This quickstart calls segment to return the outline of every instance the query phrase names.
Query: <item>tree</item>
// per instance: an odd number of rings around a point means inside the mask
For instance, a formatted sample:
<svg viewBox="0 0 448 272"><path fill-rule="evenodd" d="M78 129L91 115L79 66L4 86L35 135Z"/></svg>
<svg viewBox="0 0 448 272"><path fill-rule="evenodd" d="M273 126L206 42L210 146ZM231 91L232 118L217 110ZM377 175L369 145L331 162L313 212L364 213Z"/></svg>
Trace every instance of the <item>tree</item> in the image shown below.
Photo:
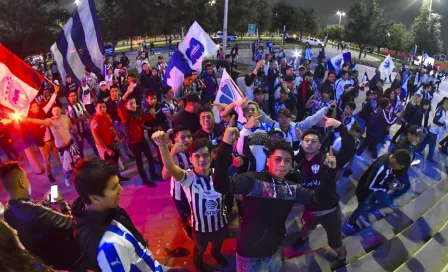
<svg viewBox="0 0 448 272"><path fill-rule="evenodd" d="M374 41L375 41L374 45L376 46L378 54L380 53L381 48L388 48L390 44L391 40L391 35L393 23L391 22L383 21L379 21L381 22L378 22L377 26L374 30Z"/></svg>
<svg viewBox="0 0 448 272"><path fill-rule="evenodd" d="M255 13L255 19L254 23L255 23L259 30L259 31L260 36L262 32L268 31L271 27L271 17L272 13L271 13L269 4L267 0L254 0L254 4L256 8Z"/></svg>
<svg viewBox="0 0 448 272"><path fill-rule="evenodd" d="M301 41L303 33L311 34L309 35L314 35L318 33L319 27L319 21L318 17L313 8L305 8L299 7L296 12L297 16L297 29L299 32L299 38Z"/></svg>
<svg viewBox="0 0 448 272"><path fill-rule="evenodd" d="M321 30L320 35L322 37L328 37L329 41L330 40L341 42L343 39L344 29L343 27L336 24L332 25L331 25Z"/></svg>
<svg viewBox="0 0 448 272"><path fill-rule="evenodd" d="M104 5L100 12L100 19L102 21L102 27L105 37L109 38L115 44L120 39L127 38L131 40L131 50L132 48L132 41L133 37L142 35L147 31L150 9L149 1L141 0L104 0Z"/></svg>
<svg viewBox="0 0 448 272"><path fill-rule="evenodd" d="M438 14L430 13L429 7L426 2L422 7L419 14L415 19L412 25L412 31L414 35L414 42L418 47L419 52L424 53L422 52L432 55L439 53L442 49L441 30L441 16Z"/></svg>
<svg viewBox="0 0 448 272"><path fill-rule="evenodd" d="M401 24L393 24L390 30L390 37L389 48L397 53L400 52L404 52L407 50L408 44L406 44L406 36L411 34L407 32L406 27L405 25L400 23Z"/></svg>
<svg viewBox="0 0 448 272"><path fill-rule="evenodd" d="M2 10L2 16L0 16L0 41L16 54L22 58L30 54L39 53L44 53L48 52L51 46L56 40L58 34L69 17L68 11L59 8L59 0L5 0L0 2L0 10Z"/></svg>
<svg viewBox="0 0 448 272"><path fill-rule="evenodd" d="M380 26L383 19L383 12L378 6L375 0L373 0L368 6L364 0L358 0L351 8L347 15L347 23L345 29L345 35L346 39L357 44L360 49L359 58L361 58L361 53L365 50L367 46L376 44L376 39L378 38L376 29Z"/></svg>
<svg viewBox="0 0 448 272"><path fill-rule="evenodd" d="M297 28L298 15L296 11L297 10L293 7L289 5L284 2L280 2L276 4L275 4L272 10L272 26L276 28L274 29L280 29L283 33L284 26L286 26L287 31L293 29Z"/></svg>

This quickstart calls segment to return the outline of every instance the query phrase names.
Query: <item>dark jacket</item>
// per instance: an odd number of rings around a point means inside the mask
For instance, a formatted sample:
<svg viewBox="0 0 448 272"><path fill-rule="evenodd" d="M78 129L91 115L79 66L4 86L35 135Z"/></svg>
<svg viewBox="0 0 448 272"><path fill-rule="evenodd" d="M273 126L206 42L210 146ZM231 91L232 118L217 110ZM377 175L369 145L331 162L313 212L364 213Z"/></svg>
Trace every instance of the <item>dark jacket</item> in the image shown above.
<svg viewBox="0 0 448 272"><path fill-rule="evenodd" d="M391 115L386 111L382 109L378 108L376 112L373 113L369 121L369 124L367 128L367 134L368 138L370 136L375 138L379 140L383 138L387 130L387 127L392 125L393 124L394 124L397 119L398 118L394 116L396 115Z"/></svg>
<svg viewBox="0 0 448 272"><path fill-rule="evenodd" d="M317 78L323 79L325 77L326 69L327 71L326 64L327 63L322 63L324 62L320 63L316 66L314 74L314 77Z"/></svg>
<svg viewBox="0 0 448 272"><path fill-rule="evenodd" d="M408 150L411 156L411 162L413 161L415 157L416 145L412 144L408 139L407 135L402 135L404 136L401 136L397 142L397 143L393 148L391 153L393 153L397 151L398 150L403 149Z"/></svg>
<svg viewBox="0 0 448 272"><path fill-rule="evenodd" d="M73 267L80 259L82 255L80 247L75 238L74 231L74 222L69 204L65 201L60 202L62 214L49 207L33 201L29 199L11 199L8 203L4 215L5 221L13 228L17 230L20 240L24 246L29 252L38 257L46 264L58 270L67 270Z"/></svg>
<svg viewBox="0 0 448 272"><path fill-rule="evenodd" d="M237 244L237 252L241 257L262 258L272 256L279 248L286 231L285 224L287 218L295 202L305 204L324 198L327 193L323 190L309 190L297 185L297 181L275 181L273 177L267 172L249 172L232 177L229 176L229 168L232 163L232 146L222 142L219 147L213 179L213 184L216 191L222 194L242 194L244 199L244 205L243 222Z"/></svg>
<svg viewBox="0 0 448 272"><path fill-rule="evenodd" d="M117 221L130 231L137 241L146 247L147 245L145 240L135 227L131 219L125 210L119 207L110 210L106 212L85 211L85 205L79 197L73 204L73 214L76 221L76 237L82 249L87 254L86 258L88 261L88 266L90 270L101 271L97 263L97 257L99 244L104 234L113 220Z"/></svg>
<svg viewBox="0 0 448 272"><path fill-rule="evenodd" d="M142 71L139 76L139 82L141 86L143 89L147 89L150 88L149 81L151 76L151 72L147 73L144 71Z"/></svg>
<svg viewBox="0 0 448 272"><path fill-rule="evenodd" d="M206 72L204 73L203 74L203 79L206 86L205 90L203 90L202 95L202 99L207 102L209 101L213 101L215 98L215 96L219 86L218 83L216 76L214 73L211 75Z"/></svg>

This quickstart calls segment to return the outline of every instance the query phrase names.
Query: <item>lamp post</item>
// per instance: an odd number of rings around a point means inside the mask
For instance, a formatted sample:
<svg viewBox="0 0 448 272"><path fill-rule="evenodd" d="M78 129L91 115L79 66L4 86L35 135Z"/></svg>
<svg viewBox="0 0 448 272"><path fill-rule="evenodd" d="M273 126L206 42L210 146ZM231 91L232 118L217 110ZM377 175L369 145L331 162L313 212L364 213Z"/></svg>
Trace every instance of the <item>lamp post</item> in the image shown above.
<svg viewBox="0 0 448 272"><path fill-rule="evenodd" d="M81 0L75 0L75 5L78 6L79 5Z"/></svg>
<svg viewBox="0 0 448 272"><path fill-rule="evenodd" d="M337 11L337 13L336 13L339 17L339 26L341 26L341 23L342 17L346 15L346 13L345 12Z"/></svg>
<svg viewBox="0 0 448 272"><path fill-rule="evenodd" d="M226 53L227 37L227 30L228 12L228 0L225 0L224 5L224 14L223 31L223 50L224 54Z"/></svg>

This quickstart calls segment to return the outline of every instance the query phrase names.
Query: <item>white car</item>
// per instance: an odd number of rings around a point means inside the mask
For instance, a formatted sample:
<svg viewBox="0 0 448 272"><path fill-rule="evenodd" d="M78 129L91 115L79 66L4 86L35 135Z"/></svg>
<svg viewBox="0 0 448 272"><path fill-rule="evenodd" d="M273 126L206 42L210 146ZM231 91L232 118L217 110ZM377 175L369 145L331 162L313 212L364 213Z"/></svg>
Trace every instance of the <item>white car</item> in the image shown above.
<svg viewBox="0 0 448 272"><path fill-rule="evenodd" d="M308 39L303 42L307 45L314 46L318 46L323 47L325 46L324 42L320 41L319 39L311 38L312 39Z"/></svg>
<svg viewBox="0 0 448 272"><path fill-rule="evenodd" d="M237 35L236 35L232 33L227 33L227 40L230 41L234 41L238 40L238 39ZM216 38L222 40L224 35L222 31L218 31L216 34Z"/></svg>

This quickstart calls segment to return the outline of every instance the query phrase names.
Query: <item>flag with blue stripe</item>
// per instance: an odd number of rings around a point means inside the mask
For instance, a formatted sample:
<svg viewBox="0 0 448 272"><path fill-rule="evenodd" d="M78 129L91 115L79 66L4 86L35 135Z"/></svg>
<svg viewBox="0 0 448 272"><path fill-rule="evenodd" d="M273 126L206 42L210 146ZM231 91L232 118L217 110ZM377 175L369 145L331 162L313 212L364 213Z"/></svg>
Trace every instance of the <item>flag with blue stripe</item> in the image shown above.
<svg viewBox="0 0 448 272"><path fill-rule="evenodd" d="M340 54L332 58L327 61L328 69L330 71L332 71L338 73L342 68L343 64L350 61L350 63L352 58L351 56L351 52L345 52L347 53Z"/></svg>
<svg viewBox="0 0 448 272"><path fill-rule="evenodd" d="M101 75L104 61L104 44L101 32L97 11L95 5L94 0L81 0L70 18L58 36L56 42L50 47L62 78L65 79L66 76L70 76L75 82L79 83L80 79L84 76L84 70L87 66L95 75Z"/></svg>
<svg viewBox="0 0 448 272"><path fill-rule="evenodd" d="M402 99L406 98L408 90L408 87L407 87L409 79L410 79L411 75L410 73L405 73L403 78L402 81L402 87L401 85L402 92L401 90L400 98Z"/></svg>
<svg viewBox="0 0 448 272"><path fill-rule="evenodd" d="M192 70L189 65L182 55L178 50L175 50L172 55L168 64L165 74L165 78L164 82L168 85L172 87L176 95L181 89L183 82L184 78L184 74Z"/></svg>
<svg viewBox="0 0 448 272"><path fill-rule="evenodd" d="M235 101L240 100L244 98L244 96L236 84L229 75L225 69L223 71L222 77L218 91L214 102L217 103L230 104ZM238 122L245 123L246 119L244 118L242 110L240 107L236 107L235 110L238 115ZM219 114L214 106L213 110L214 110L215 121L218 123L220 122L220 118Z"/></svg>
<svg viewBox="0 0 448 272"><path fill-rule="evenodd" d="M204 58L212 56L216 54L218 47L213 41L210 37L202 28L196 21L190 27L188 32L182 42L180 42L178 49L185 57L191 68L196 70L200 72L202 68L202 62Z"/></svg>

